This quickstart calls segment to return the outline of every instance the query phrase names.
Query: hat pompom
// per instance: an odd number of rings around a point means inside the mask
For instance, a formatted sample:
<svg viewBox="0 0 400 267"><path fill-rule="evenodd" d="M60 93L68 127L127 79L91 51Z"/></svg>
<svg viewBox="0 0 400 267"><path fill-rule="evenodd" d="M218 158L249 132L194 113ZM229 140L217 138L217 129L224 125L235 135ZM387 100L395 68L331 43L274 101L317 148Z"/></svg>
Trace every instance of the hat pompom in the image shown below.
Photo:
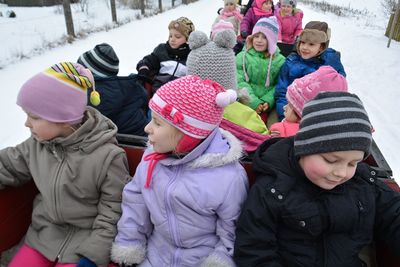
<svg viewBox="0 0 400 267"><path fill-rule="evenodd" d="M230 89L223 92L221 92L217 94L216 98L216 102L219 107L225 107L232 103L236 101L237 97L237 95L236 91Z"/></svg>
<svg viewBox="0 0 400 267"><path fill-rule="evenodd" d="M195 31L191 33L188 40L189 46L191 50L196 49L205 45L210 41L205 33L201 31Z"/></svg>
<svg viewBox="0 0 400 267"><path fill-rule="evenodd" d="M236 42L236 36L233 30L223 30L221 31L216 33L216 34L213 41L219 46L222 47L230 48L231 49L235 46Z"/></svg>

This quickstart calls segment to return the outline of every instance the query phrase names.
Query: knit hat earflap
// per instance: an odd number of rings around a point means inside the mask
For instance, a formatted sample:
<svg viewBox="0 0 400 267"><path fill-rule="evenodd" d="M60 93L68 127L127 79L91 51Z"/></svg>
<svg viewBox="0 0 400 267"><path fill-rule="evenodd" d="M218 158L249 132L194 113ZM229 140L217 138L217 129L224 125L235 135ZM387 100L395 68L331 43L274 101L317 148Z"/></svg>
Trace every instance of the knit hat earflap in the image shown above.
<svg viewBox="0 0 400 267"><path fill-rule="evenodd" d="M292 106L294 110L301 119L302 116L302 111L305 104L306 103L314 98L318 93L332 91L347 92L348 88L347 82L345 78L334 69L330 66L321 66L319 69L311 73L300 78L294 80L292 84L288 86L286 97L288 101Z"/></svg>
<svg viewBox="0 0 400 267"><path fill-rule="evenodd" d="M299 130L295 136L294 141L294 151L296 156L301 156L341 151L357 150L362 151L368 156L372 142L372 128L366 111L360 99L354 94L343 92L322 92L309 102L305 104Z"/></svg>
<svg viewBox="0 0 400 267"><path fill-rule="evenodd" d="M181 34L185 36L185 37L187 40L191 32L193 32L195 29L194 25L191 20L190 20L186 17L181 17L179 18L171 21L168 27L168 29L174 29L181 33Z"/></svg>
<svg viewBox="0 0 400 267"><path fill-rule="evenodd" d="M76 124L81 122L87 105L87 88L94 88L94 81L92 73L81 65L76 63L65 62L61 62L34 76L24 83L19 92L17 99L17 104L24 109L25 112L29 113L51 122L60 123Z"/></svg>
<svg viewBox="0 0 400 267"><path fill-rule="evenodd" d="M219 84L210 80L203 80L197 76L192 75L188 75L169 82L160 87L149 102L149 108L163 118L169 123L187 135L199 139L205 139L214 129L218 127L222 119L224 107L232 103L236 100L236 92L232 90L226 90Z"/></svg>
<svg viewBox="0 0 400 267"><path fill-rule="evenodd" d="M88 51L82 54L79 58L77 62L87 68L96 76L103 77L116 76L119 71L119 60L114 50L110 45L106 43L95 45L94 49Z"/></svg>

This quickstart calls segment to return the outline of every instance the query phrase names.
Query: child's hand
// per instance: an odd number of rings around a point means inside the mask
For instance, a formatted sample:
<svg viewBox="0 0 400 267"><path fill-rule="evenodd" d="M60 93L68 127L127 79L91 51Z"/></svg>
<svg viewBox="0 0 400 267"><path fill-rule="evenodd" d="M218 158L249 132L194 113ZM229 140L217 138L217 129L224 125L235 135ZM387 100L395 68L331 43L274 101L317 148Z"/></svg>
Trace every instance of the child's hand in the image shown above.
<svg viewBox="0 0 400 267"><path fill-rule="evenodd" d="M280 137L281 135L282 134L278 131L271 131L270 133L271 137Z"/></svg>
<svg viewBox="0 0 400 267"><path fill-rule="evenodd" d="M269 104L268 103L264 103L262 109L262 111L267 111L269 108Z"/></svg>
<svg viewBox="0 0 400 267"><path fill-rule="evenodd" d="M257 110L255 110L257 114L260 114L263 110L263 104L259 104L256 109Z"/></svg>

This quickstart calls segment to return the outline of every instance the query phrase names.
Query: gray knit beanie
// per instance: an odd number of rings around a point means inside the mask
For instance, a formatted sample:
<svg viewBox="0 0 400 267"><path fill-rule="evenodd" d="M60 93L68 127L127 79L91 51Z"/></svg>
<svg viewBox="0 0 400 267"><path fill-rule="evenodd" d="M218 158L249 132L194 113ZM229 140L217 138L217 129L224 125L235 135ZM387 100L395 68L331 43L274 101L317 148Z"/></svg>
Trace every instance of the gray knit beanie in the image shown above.
<svg viewBox="0 0 400 267"><path fill-rule="evenodd" d="M360 99L354 94L343 92L324 92L318 94L314 99L304 105L299 132L295 135L294 144L295 155L300 156L341 151L346 151L355 150L364 151L367 156L369 154L372 141L372 128L366 111Z"/></svg>
<svg viewBox="0 0 400 267"><path fill-rule="evenodd" d="M190 34L188 42L191 50L188 56L186 64L188 73L188 75L196 75L204 79L209 79L217 82L222 85L226 89L231 89L236 90L237 88L236 62L233 48L236 42L236 37L234 31L230 30L222 30L217 33L212 41L210 41L205 33L200 31L195 31Z"/></svg>

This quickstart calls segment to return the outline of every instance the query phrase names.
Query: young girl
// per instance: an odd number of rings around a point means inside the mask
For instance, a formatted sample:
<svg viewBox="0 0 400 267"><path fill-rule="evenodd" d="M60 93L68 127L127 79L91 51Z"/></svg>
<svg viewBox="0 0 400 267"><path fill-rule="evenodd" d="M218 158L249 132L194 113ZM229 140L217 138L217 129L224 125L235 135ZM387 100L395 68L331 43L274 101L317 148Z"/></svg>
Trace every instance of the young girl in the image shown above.
<svg viewBox="0 0 400 267"><path fill-rule="evenodd" d="M171 21L168 27L169 31L169 37L167 42L158 45L151 54L146 56L138 62L137 67L139 77L144 81L151 82L153 91L154 92L162 85L167 82L186 75L187 74L186 65L186 60L190 50L187 41L191 32L195 30L193 23L187 17L181 17L172 21Z"/></svg>
<svg viewBox="0 0 400 267"><path fill-rule="evenodd" d="M253 29L254 26L259 19L272 16L274 15L274 8L273 1L271 0L255 0L251 7L246 13L240 25L240 33L241 37L245 40L250 33L252 33Z"/></svg>
<svg viewBox="0 0 400 267"><path fill-rule="evenodd" d="M234 253L236 266L368 266L358 257L362 248L372 243L375 237L386 244L396 255L400 257L400 195L378 179L376 172L366 164L360 162L369 154L372 142L371 125L367 114L360 99L355 95L344 92L323 92L305 105L299 131L294 138L274 138L267 141L257 150L252 165L258 175L245 204L238 223Z"/></svg>
<svg viewBox="0 0 400 267"><path fill-rule="evenodd" d="M17 98L17 103L27 114L26 124L33 136L15 147L10 147L0 151L0 188L7 186L19 186L33 179L39 192L34 202L31 224L26 235L25 242L10 263L9 267L31 266L88 267L107 266L110 260L110 248L116 233L116 224L121 214L120 202L123 186L129 178L127 159L123 150L118 147L115 137L117 129L113 123L94 109L87 106L86 88L94 86L92 73L78 64L62 62L30 78L22 87Z"/></svg>
<svg viewBox="0 0 400 267"><path fill-rule="evenodd" d="M235 34L239 34L240 24L243 18L243 16L237 6L237 0L224 0L224 7L221 11L220 13L215 20L213 24L213 25L221 21L221 20L229 22L233 24Z"/></svg>
<svg viewBox="0 0 400 267"><path fill-rule="evenodd" d="M319 92L334 91L339 91L346 92L348 88L346 79L330 66L321 66L318 70L301 78L295 79L293 83L288 88L286 95L288 102L288 104L284 106L284 114L285 118L280 122L275 123L270 126L270 131L273 136L282 137L287 137L295 135L299 128L299 124L302 114L304 104L313 99Z"/></svg>
<svg viewBox="0 0 400 267"><path fill-rule="evenodd" d="M248 105L262 116L263 120L267 122L267 114L274 106L274 97L275 87L280 69L286 59L280 53L276 46L279 28L276 17L269 18L263 18L258 21L253 30L252 34L246 41L246 49L237 55L236 60L238 79L238 88L245 88L249 91L250 100Z"/></svg>
<svg viewBox="0 0 400 267"><path fill-rule="evenodd" d="M223 107L235 101L236 95L233 90L226 91L218 83L208 80L202 80L196 76L189 75L166 84L157 91L149 104L154 119L144 128L148 134L150 145L137 169L133 180L124 188L122 208L123 214L118 224L118 232L112 251L112 260L119 264L146 266L235 266L232 259L235 225L242 203L246 197L248 184L246 174L239 161L242 154L241 145L233 135L218 128L223 112Z"/></svg>
<svg viewBox="0 0 400 267"><path fill-rule="evenodd" d="M329 65L342 75L346 76L345 71L340 59L340 53L333 49L328 47L330 38L330 30L326 22L312 21L307 23L299 38L300 39L296 46L297 52L289 55L281 69L275 93L276 109L280 120L284 119L283 108L287 103L286 96L287 87L297 78L300 78L316 70L321 66L325 65Z"/></svg>
<svg viewBox="0 0 400 267"><path fill-rule="evenodd" d="M296 8L297 0L281 0L281 7L277 10L276 15L279 25L280 29L278 39L278 45L281 49L281 53L286 57L292 52L296 39L300 34L303 30L302 25L303 12L299 9Z"/></svg>

